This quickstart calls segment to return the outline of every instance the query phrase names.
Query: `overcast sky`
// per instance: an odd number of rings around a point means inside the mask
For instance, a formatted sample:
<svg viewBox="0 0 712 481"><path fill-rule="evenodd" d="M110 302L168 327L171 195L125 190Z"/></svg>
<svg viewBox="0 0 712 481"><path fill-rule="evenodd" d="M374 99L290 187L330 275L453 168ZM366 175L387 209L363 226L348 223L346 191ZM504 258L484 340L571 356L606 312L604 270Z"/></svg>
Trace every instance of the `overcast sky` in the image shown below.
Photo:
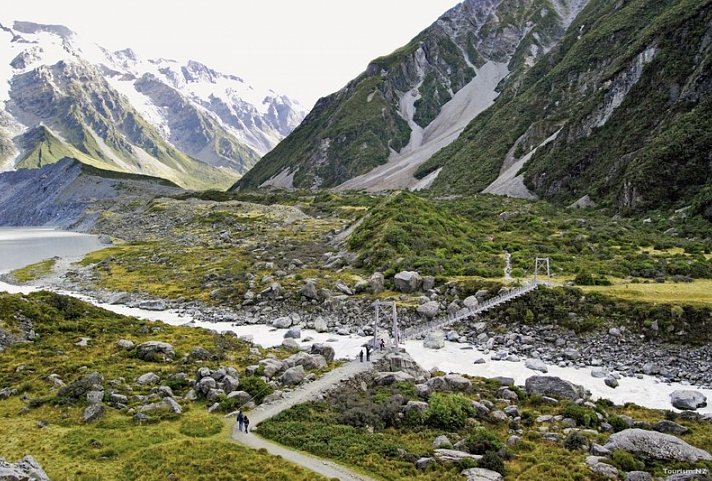
<svg viewBox="0 0 712 481"><path fill-rule="evenodd" d="M295 97L311 107L316 99L337 90L364 70L369 60L388 53L403 45L459 1L453 0L208 0L197 1L177 0L125 0L103 1L75 0L4 0L0 14L0 21L19 20L61 24L113 51L131 46L141 56L151 58L159 57L198 60L220 71L239 75L256 85L264 86Z"/></svg>

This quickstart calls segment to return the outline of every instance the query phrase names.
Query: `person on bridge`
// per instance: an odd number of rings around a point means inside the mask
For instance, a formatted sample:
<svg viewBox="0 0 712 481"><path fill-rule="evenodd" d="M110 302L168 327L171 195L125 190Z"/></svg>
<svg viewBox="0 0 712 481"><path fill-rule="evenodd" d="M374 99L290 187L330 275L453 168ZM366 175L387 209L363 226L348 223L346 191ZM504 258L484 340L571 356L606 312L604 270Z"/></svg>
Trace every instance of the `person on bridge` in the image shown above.
<svg viewBox="0 0 712 481"><path fill-rule="evenodd" d="M245 416L242 411L243 410L240 410L237 416L237 420L238 426L239 431L242 432L244 424Z"/></svg>
<svg viewBox="0 0 712 481"><path fill-rule="evenodd" d="M381 339L380 342L380 349L383 350L385 349L385 343L384 339Z"/></svg>
<svg viewBox="0 0 712 481"><path fill-rule="evenodd" d="M363 362L364 358L364 353L362 349L359 354L360 362Z"/></svg>
<svg viewBox="0 0 712 481"><path fill-rule="evenodd" d="M370 347L367 344L366 346L366 360L367 362L370 361L370 357L371 351Z"/></svg>
<svg viewBox="0 0 712 481"><path fill-rule="evenodd" d="M245 414L244 419L244 425L245 433L249 433L249 426L250 422L249 419Z"/></svg>

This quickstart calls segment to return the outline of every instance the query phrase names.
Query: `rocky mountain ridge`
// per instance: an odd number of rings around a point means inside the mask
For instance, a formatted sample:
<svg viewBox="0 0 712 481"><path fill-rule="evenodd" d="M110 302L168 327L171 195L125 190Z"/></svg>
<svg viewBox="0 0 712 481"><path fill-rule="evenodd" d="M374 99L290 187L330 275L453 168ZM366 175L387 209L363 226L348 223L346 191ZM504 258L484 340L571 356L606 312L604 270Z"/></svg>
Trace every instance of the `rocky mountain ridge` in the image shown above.
<svg viewBox="0 0 712 481"><path fill-rule="evenodd" d="M42 166L68 156L100 168L163 177L188 188L219 188L228 186L301 121L303 114L298 102L270 91L259 91L238 77L220 73L194 61L183 64L170 60L143 60L131 50L111 52L84 39L65 27L24 22L2 23L0 34L0 80L4 81L0 89L0 169Z"/></svg>

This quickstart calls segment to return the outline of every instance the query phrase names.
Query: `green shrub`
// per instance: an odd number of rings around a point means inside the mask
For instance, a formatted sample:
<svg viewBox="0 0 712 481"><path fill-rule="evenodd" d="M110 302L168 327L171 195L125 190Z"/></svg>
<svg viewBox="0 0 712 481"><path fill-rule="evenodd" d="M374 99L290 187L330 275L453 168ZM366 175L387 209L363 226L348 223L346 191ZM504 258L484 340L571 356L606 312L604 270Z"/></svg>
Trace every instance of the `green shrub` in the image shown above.
<svg viewBox="0 0 712 481"><path fill-rule="evenodd" d="M571 418L575 420L580 427L592 428L598 426L599 422L597 414L593 409L588 408L574 404L569 404L562 410L562 415L567 418Z"/></svg>
<svg viewBox="0 0 712 481"><path fill-rule="evenodd" d="M466 470L467 469L474 468L478 467L478 462L471 458L467 457L459 459L456 463L456 464L458 471Z"/></svg>
<svg viewBox="0 0 712 481"><path fill-rule="evenodd" d="M568 434L563 443L565 448L572 451L576 451L584 449L588 447L588 439L584 435L577 431L573 431Z"/></svg>
<svg viewBox="0 0 712 481"><path fill-rule="evenodd" d="M468 435L465 441L465 445L469 453L482 455L489 451L497 451L502 448L503 444L502 442L496 434L483 427L478 427Z"/></svg>
<svg viewBox="0 0 712 481"><path fill-rule="evenodd" d="M618 432L626 429L629 427L627 422L622 418L618 416L613 416L608 419L608 423L613 427L614 432Z"/></svg>
<svg viewBox="0 0 712 481"><path fill-rule="evenodd" d="M631 454L622 450L614 450L610 456L610 463L625 472L634 471L640 471L645 469L645 463L637 459Z"/></svg>
<svg viewBox="0 0 712 481"><path fill-rule="evenodd" d="M483 456L483 458L477 463L478 467L491 470L499 473L504 476L506 473L506 469L503 460L498 456L496 452L492 451L487 451Z"/></svg>
<svg viewBox="0 0 712 481"><path fill-rule="evenodd" d="M261 403L265 397L273 393L275 389L261 378L256 376L248 376L240 379L240 388L251 395L256 403Z"/></svg>
<svg viewBox="0 0 712 481"><path fill-rule="evenodd" d="M428 424L433 427L450 430L458 430L464 428L467 417L474 417L476 413L471 401L461 394L441 393L436 393L431 396L426 414Z"/></svg>

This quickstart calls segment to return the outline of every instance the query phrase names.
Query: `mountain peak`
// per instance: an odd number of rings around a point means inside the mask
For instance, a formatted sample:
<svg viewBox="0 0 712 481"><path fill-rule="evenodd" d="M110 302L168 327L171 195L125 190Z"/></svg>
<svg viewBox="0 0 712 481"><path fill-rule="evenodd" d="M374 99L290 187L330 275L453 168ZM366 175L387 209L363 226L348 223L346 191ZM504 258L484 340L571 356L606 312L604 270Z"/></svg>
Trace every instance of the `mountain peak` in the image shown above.
<svg viewBox="0 0 712 481"><path fill-rule="evenodd" d="M56 35L66 40L76 36L76 33L67 27L62 25L33 23L28 21L15 21L13 24L13 29L18 32L28 34L38 34L44 32Z"/></svg>

